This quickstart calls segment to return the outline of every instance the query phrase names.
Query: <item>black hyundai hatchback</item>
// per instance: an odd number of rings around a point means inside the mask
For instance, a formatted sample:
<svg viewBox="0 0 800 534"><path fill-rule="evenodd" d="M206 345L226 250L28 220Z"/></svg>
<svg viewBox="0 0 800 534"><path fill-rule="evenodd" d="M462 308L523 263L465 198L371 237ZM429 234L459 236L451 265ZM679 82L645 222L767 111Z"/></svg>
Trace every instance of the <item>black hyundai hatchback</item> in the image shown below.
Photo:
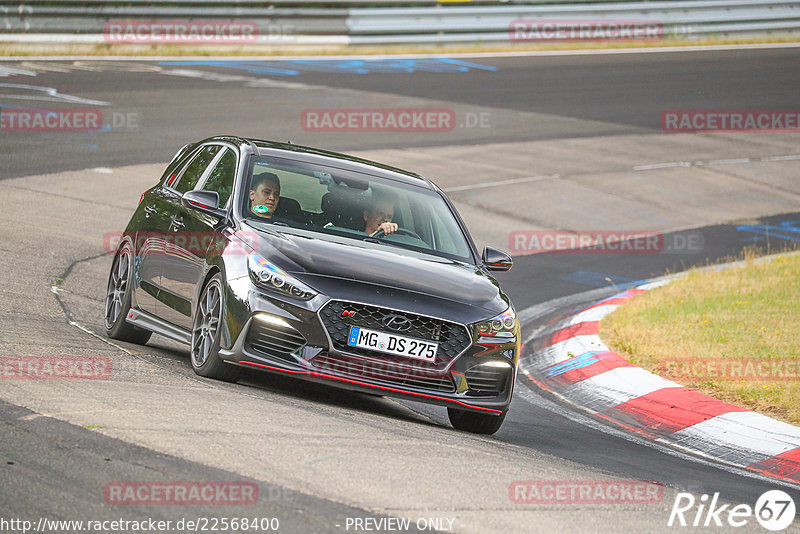
<svg viewBox="0 0 800 534"><path fill-rule="evenodd" d="M480 256L453 204L433 183L419 175L363 159L291 144L220 136L182 147L157 184L145 192L117 247L109 279L105 310L107 335L115 339L145 344L153 332L189 344L192 369L201 376L234 382L243 368L260 369L372 394L401 397L447 406L450 421L456 429L489 434L499 430L511 402L520 348L520 329L513 307L489 271L508 270L513 262L505 253L486 247Z"/></svg>

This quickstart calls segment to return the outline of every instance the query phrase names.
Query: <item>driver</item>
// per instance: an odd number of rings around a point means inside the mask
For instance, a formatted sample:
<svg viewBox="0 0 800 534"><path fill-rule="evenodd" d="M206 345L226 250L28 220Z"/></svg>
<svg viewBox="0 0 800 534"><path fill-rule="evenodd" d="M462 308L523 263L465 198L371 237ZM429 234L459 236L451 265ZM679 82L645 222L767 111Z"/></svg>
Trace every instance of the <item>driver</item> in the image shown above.
<svg viewBox="0 0 800 534"><path fill-rule="evenodd" d="M271 219L278 204L280 193L280 182L278 176L273 173L265 172L254 176L249 194L251 212L257 216L263 218Z"/></svg>
<svg viewBox="0 0 800 534"><path fill-rule="evenodd" d="M393 205L390 201L383 199L377 199L369 209L363 211L363 216L365 223L365 227L364 232L373 237L377 232L382 230L387 235L392 234L398 230L398 224L392 222L394 215L394 209Z"/></svg>

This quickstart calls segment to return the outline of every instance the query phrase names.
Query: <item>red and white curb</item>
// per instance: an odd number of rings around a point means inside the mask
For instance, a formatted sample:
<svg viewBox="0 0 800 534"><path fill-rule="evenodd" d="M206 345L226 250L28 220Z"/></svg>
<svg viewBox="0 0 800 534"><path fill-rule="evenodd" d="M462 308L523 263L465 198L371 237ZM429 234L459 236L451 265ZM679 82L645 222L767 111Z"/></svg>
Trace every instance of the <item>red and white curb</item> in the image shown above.
<svg viewBox="0 0 800 534"><path fill-rule="evenodd" d="M541 387L601 418L651 439L688 451L791 482L800 483L800 428L719 400L692 390L633 365L606 347L598 335L599 324L602 318L633 297L669 281L657 281L636 287L600 301L552 324L534 340L534 353L521 370L524 376Z"/></svg>

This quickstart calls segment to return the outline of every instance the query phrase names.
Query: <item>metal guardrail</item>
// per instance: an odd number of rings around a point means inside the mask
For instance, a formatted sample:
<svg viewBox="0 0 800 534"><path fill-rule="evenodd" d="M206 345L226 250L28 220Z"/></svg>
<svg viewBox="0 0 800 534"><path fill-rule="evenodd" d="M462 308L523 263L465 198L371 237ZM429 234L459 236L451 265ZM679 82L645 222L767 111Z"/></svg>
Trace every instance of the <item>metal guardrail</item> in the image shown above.
<svg viewBox="0 0 800 534"><path fill-rule="evenodd" d="M104 30L109 21L222 20L245 20L258 28L258 43L275 44L375 44L508 42L515 41L511 22L523 20L541 25L545 23L583 22L599 25L648 20L661 26L661 37L697 38L714 35L755 35L800 33L800 0L707 0L615 1L584 0L568 3L553 3L549 0L513 0L480 5L435 2L431 0L327 0L317 3L304 0L169 0L156 1L136 0L82 0L57 2L42 0L29 0L24 3L0 0L0 42L107 42ZM525 42L549 40L530 38Z"/></svg>
<svg viewBox="0 0 800 534"><path fill-rule="evenodd" d="M401 11L383 8L351 10L348 26L352 44L380 43L509 41L512 21L522 20L539 23L573 21L602 24L626 21L651 21L660 25L663 36L698 38L712 35L781 33L800 31L800 3L796 0L686 0L676 1L608 3L598 4L521 5L488 7L408 8Z"/></svg>

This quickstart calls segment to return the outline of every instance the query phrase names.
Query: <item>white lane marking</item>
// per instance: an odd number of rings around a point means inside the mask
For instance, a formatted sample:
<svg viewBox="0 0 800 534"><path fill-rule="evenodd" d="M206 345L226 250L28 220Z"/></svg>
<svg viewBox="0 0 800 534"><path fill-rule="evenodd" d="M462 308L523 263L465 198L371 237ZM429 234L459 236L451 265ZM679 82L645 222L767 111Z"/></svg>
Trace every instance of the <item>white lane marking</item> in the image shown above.
<svg viewBox="0 0 800 534"><path fill-rule="evenodd" d="M568 353L572 353L572 356L578 356L578 355L588 351L609 351L608 347L604 344L599 336L594 334L593 334L575 336L555 344L550 347L551 349ZM570 349L582 347L583 351L577 354L574 350L570 350Z"/></svg>
<svg viewBox="0 0 800 534"><path fill-rule="evenodd" d="M114 171L112 169L104 167L99 167L91 169L94 173L95 172L103 174L113 174Z"/></svg>
<svg viewBox="0 0 800 534"><path fill-rule="evenodd" d="M317 86L303 83L286 81L263 77L248 76L233 74L224 74L213 71L209 71L180 68L178 69L162 69L156 72L165 75L201 79L206 81L229 82L240 82L244 83L246 87L257 88L271 88L305 90L318 89L322 90L328 88L321 86Z"/></svg>
<svg viewBox="0 0 800 534"><path fill-rule="evenodd" d="M766 156L761 158L761 161L781 161L800 160L800 154L794 154L796 155L774 156Z"/></svg>
<svg viewBox="0 0 800 534"><path fill-rule="evenodd" d="M729 412L698 423L674 433L674 438L680 442L702 441L719 446L726 444L733 449L743 451L751 451L766 458L772 457L796 448L800 447L800 428L794 426L751 411L744 412Z"/></svg>
<svg viewBox="0 0 800 534"><path fill-rule="evenodd" d="M752 161L751 158L734 158L730 159L726 159L710 160L707 165L719 165L736 164L749 163Z"/></svg>
<svg viewBox="0 0 800 534"><path fill-rule="evenodd" d="M28 70L17 69L9 67L0 66L0 77L5 77L19 75L32 76L36 76L36 72Z"/></svg>
<svg viewBox="0 0 800 534"><path fill-rule="evenodd" d="M542 175L513 179L499 181L451 187L443 189L444 192L448 193L452 192L477 189L502 186L507 185L540 181L552 179L559 179L560 175L556 173L554 174Z"/></svg>
<svg viewBox="0 0 800 534"><path fill-rule="evenodd" d="M687 161L681 161L677 162L671 162L634 166L632 170L636 171L651 170L658 169L680 167L688 167L692 166L692 163Z"/></svg>
<svg viewBox="0 0 800 534"><path fill-rule="evenodd" d="M631 400L665 388L683 388L680 384L662 378L638 367L618 367L578 382L562 391L566 398L587 396L591 398L592 409L599 411L614 407Z"/></svg>
<svg viewBox="0 0 800 534"><path fill-rule="evenodd" d="M674 281L676 277L672 276L671 278L667 279L659 279L639 286L636 288L646 291L660 287L664 286ZM678 276L682 277L688 275L685 273L678 273Z"/></svg>
<svg viewBox="0 0 800 534"><path fill-rule="evenodd" d="M92 414L106 414L129 413L146 413L146 410L126 409L108 409L106 410L83 410L36 413L21 417L19 420L24 421L32 420L43 417L50 418L58 418L65 415Z"/></svg>
<svg viewBox="0 0 800 534"><path fill-rule="evenodd" d="M633 171L644 171L678 167L709 166L735 164L741 164L763 162L800 160L800 154L792 154L788 155L782 155L747 158L737 158L710 160L708 161L699 160L691 162L687 161L668 162L651 164L640 165L632 167Z"/></svg>
<svg viewBox="0 0 800 534"><path fill-rule="evenodd" d="M0 83L0 88L27 90L35 94L10 94L0 93L0 98L9 98L14 99L29 100L78 103L87 105L106 106L110 104L104 101L88 99L59 92L56 88L23 84Z"/></svg>
<svg viewBox="0 0 800 534"><path fill-rule="evenodd" d="M611 304L604 305L599 305L583 311L572 316L567 322L568 325L575 325L584 322L592 322L599 321L609 314L616 310L620 306Z"/></svg>

